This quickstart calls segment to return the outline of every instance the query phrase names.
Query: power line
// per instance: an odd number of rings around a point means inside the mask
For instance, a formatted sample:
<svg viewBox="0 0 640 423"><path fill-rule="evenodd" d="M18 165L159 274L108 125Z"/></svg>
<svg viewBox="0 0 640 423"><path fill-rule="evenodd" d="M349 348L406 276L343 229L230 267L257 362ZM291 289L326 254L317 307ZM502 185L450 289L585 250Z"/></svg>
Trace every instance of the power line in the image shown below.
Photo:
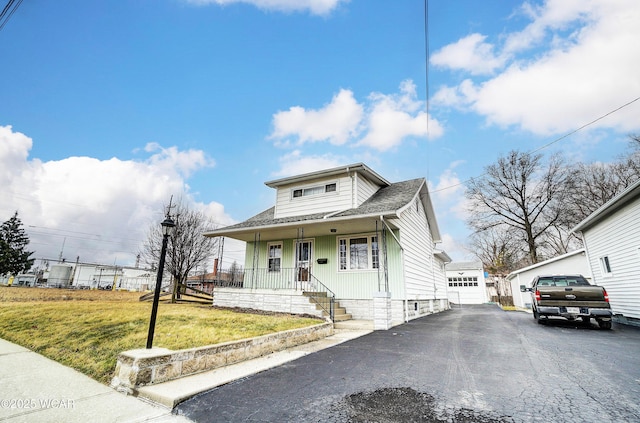
<svg viewBox="0 0 640 423"><path fill-rule="evenodd" d="M424 0L424 31L425 63L425 86L426 96L425 100L426 118L426 138L427 136L426 143L427 167L426 174L427 180L429 179L430 161L429 143L430 139L429 111L429 97L430 93L429 88L429 53L430 55L429 47L428 4L428 0Z"/></svg>
<svg viewBox="0 0 640 423"><path fill-rule="evenodd" d="M0 14L0 32L6 24L10 19L21 4L23 0L9 0L7 4L4 8Z"/></svg>
<svg viewBox="0 0 640 423"><path fill-rule="evenodd" d="M536 149L532 150L528 152L529 154L537 152L547 148L552 145L584 129L613 114L623 109L640 100L640 97L636 97L636 98L612 110L589 122L565 134L542 146ZM487 173L483 173L478 176L466 179L465 181L442 188L431 191L431 193L439 192L458 187L459 186L464 185L474 179L485 175Z"/></svg>

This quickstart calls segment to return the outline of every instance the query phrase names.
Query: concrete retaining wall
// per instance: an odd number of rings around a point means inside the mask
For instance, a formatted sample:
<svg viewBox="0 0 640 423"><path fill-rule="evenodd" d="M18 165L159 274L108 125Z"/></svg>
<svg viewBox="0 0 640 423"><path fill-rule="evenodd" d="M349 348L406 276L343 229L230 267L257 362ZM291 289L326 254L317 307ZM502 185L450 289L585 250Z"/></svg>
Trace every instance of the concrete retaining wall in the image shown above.
<svg viewBox="0 0 640 423"><path fill-rule="evenodd" d="M408 318L410 320L446 310L451 308L447 299L424 299L416 300L408 299ZM373 300L367 300L363 299L357 300L350 300L340 299L340 305L346 308L347 312L351 314L353 319L364 320L374 320ZM405 300L391 300L391 318L394 326L405 321Z"/></svg>
<svg viewBox="0 0 640 423"><path fill-rule="evenodd" d="M278 351L324 338L334 333L333 323L324 323L310 327L290 330L248 339L183 350L174 351L163 348L141 349L126 351L118 356L115 374L110 385L118 391L134 394L137 387L163 382L198 373L266 355Z"/></svg>
<svg viewBox="0 0 640 423"><path fill-rule="evenodd" d="M322 310L316 310L315 305L310 302L308 297L301 295L301 291L287 290L251 289L225 288L220 288L216 287L214 297L213 305L223 307L238 307L294 314L307 314L322 317Z"/></svg>

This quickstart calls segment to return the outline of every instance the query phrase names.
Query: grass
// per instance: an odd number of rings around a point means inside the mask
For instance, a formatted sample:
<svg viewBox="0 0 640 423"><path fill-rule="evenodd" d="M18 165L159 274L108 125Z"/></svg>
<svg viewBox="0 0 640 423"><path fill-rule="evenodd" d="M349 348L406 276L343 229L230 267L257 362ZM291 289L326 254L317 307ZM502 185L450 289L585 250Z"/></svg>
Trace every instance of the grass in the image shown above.
<svg viewBox="0 0 640 423"><path fill-rule="evenodd" d="M77 370L105 384L110 382L118 354L123 351L145 347L151 310L151 302L139 302L140 293L6 287L0 286L0 338L18 344ZM204 304L172 304L163 301L159 305L153 345L174 350L207 345L246 338L318 324L320 320L283 314L255 314L219 309Z"/></svg>

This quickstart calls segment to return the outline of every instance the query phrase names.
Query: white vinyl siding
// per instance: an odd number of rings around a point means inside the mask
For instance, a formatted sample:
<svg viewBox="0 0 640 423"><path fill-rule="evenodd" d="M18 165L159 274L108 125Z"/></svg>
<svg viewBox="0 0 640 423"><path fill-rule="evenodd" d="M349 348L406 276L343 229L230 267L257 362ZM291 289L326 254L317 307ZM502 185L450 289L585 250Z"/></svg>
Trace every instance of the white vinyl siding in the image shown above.
<svg viewBox="0 0 640 423"><path fill-rule="evenodd" d="M445 277L443 269L438 269L434 252L433 240L422 203L418 200L418 204L412 203L410 207L407 207L401 215L399 221L401 240L404 250L405 277L406 295L409 298L423 299L446 298L447 294Z"/></svg>
<svg viewBox="0 0 640 423"><path fill-rule="evenodd" d="M364 178L358 174L356 177L356 193L354 193L355 198L356 198L355 202L354 207L358 207L378 191L381 187Z"/></svg>
<svg viewBox="0 0 640 423"><path fill-rule="evenodd" d="M305 215L317 213L328 213L351 208L351 181L349 177L334 178L326 178L308 182L302 185L291 185L278 187L276 197L276 207L275 218ZM302 195L298 197L294 197L294 191L299 190L308 190L310 191L318 188L318 193L311 195ZM336 191L327 191L326 186L336 184Z"/></svg>
<svg viewBox="0 0 640 423"><path fill-rule="evenodd" d="M607 290L612 308L614 313L640 320L640 261L637 253L640 242L640 198L637 198L600 222L583 232L584 238L595 283L602 286ZM611 273L607 275L602 264L604 257L608 257Z"/></svg>

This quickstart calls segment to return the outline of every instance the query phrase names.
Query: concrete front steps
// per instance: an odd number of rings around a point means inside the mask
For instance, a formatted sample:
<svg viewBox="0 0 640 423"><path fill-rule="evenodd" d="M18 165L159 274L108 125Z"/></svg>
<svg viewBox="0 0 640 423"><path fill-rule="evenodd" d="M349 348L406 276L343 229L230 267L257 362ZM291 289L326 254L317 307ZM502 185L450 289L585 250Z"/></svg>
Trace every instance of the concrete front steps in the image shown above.
<svg viewBox="0 0 640 423"><path fill-rule="evenodd" d="M302 295L309 297L309 302L315 305L317 310L323 310L323 317L329 317L329 313L325 310L330 310L330 298L328 297L326 292L315 292L305 291ZM334 322L340 322L347 321L352 319L352 315L347 313L345 308L340 306L339 301L334 301Z"/></svg>

